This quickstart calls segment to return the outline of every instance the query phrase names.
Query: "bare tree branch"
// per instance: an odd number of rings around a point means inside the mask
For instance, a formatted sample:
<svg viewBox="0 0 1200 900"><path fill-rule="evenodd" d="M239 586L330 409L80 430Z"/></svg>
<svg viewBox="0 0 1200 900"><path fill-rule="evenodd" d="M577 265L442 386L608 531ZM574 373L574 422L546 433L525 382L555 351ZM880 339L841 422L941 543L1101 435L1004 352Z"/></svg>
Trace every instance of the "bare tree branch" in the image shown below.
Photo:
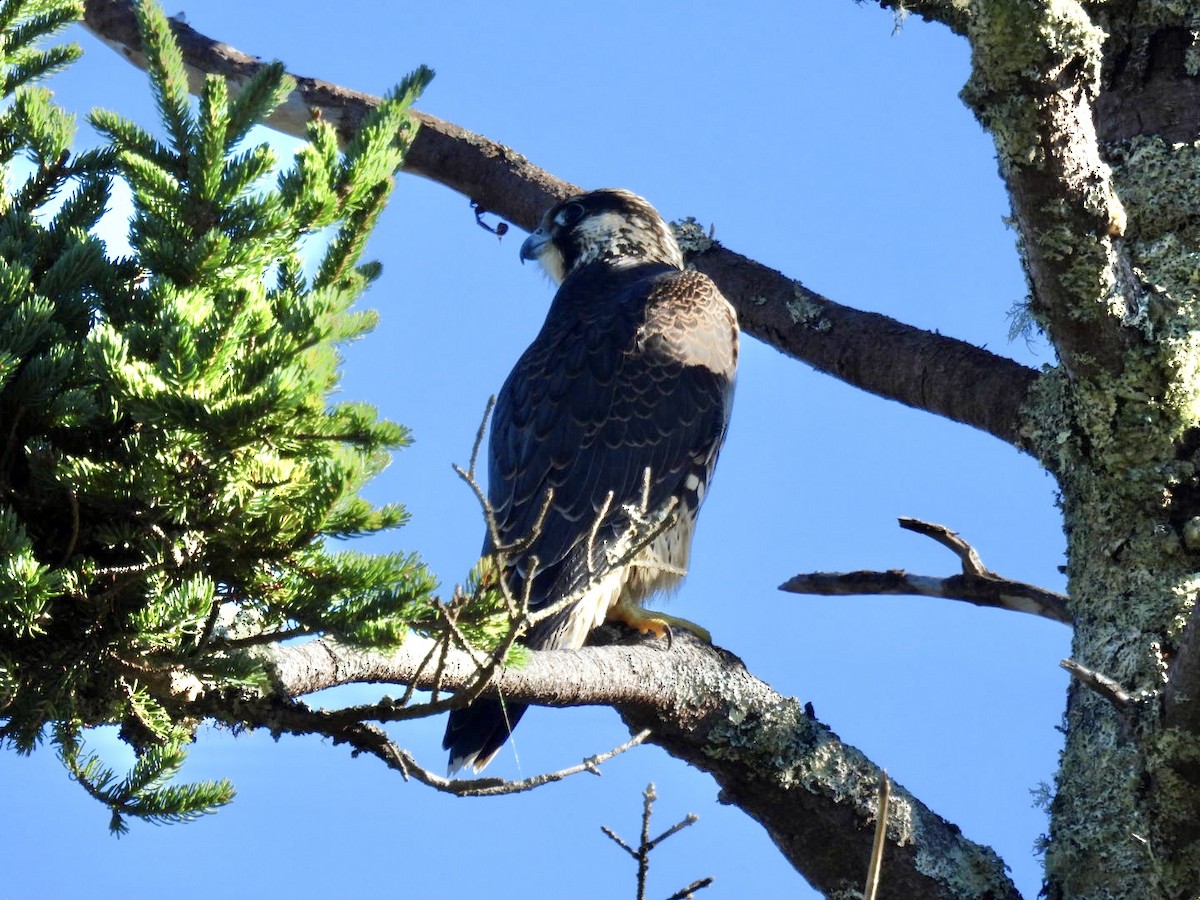
<svg viewBox="0 0 1200 900"><path fill-rule="evenodd" d="M641 838L638 848L634 849L622 839L609 827L601 826L602 832L630 855L638 864L636 876L636 900L645 900L650 854L663 841L696 822L699 817L694 814L690 814L654 839L650 839L649 831L654 801L658 798L651 782L643 793L643 808ZM698 880L676 892L673 896L677 900L688 897L697 890L712 883L712 877Z"/></svg>
<svg viewBox="0 0 1200 900"><path fill-rule="evenodd" d="M997 578L980 578L958 575L943 578L911 574L902 570L874 571L862 570L842 573L819 572L799 574L780 585L779 589L790 593L819 596L923 596L968 602L977 606L1027 613L1071 625L1073 621L1063 596L1034 585Z"/></svg>
<svg viewBox="0 0 1200 900"><path fill-rule="evenodd" d="M735 656L680 633L669 650L658 640L566 651L530 652L524 666L500 670L484 693L514 702L553 706L614 705L633 731L650 730L649 741L714 776L724 796L762 823L785 856L815 887L828 894L861 889L871 852L880 769L809 714L797 699L784 697L748 672ZM292 699L334 686L356 683L412 684L431 688L435 676L421 665L433 642L415 636L390 655L346 646L327 638L269 650L279 698L182 695L173 702L191 712L275 730L323 733L382 759L392 768L418 778L425 772L372 725L346 726L338 711L292 710ZM960 898L963 884L971 886L970 896L1019 897L994 851L970 841L895 783L888 821L888 876L881 888L880 898ZM467 653L451 649L439 674L442 688L453 689L470 684L477 666ZM330 734L320 717L329 716L342 731ZM599 640L614 640L615 630L600 629ZM438 787L435 776L421 779Z"/></svg>
<svg viewBox="0 0 1200 900"><path fill-rule="evenodd" d="M922 330L884 316L839 305L778 272L708 240L690 254L690 262L713 279L737 309L743 330L817 369L877 395L977 427L1021 449L1028 449L1021 432L1022 408L1038 373L1012 360L955 339ZM581 189L542 170L511 149L423 112L415 114L421 126L405 161L404 170L433 179L468 197L479 210L490 211L532 231L546 207ZM309 119L318 115L348 138L379 99L313 78L297 77L298 88L267 124L283 132L303 137ZM205 36L178 21L174 31L181 44L193 89L198 87L207 72L229 78L233 92L261 65L259 60ZM85 27L136 66L144 64L131 0L87 0ZM921 7L958 9L956 1L928 2Z"/></svg>
<svg viewBox="0 0 1200 900"><path fill-rule="evenodd" d="M714 880L711 876L695 881L669 897L665 900L692 900L696 891L712 884Z"/></svg>
<svg viewBox="0 0 1200 900"><path fill-rule="evenodd" d="M420 765L412 755L397 743L381 728L368 722L348 720L344 710L326 711L312 708L294 698L268 697L243 697L231 707L228 696L201 696L185 702L193 711L237 727L259 727L269 729L273 734L318 735L330 738L334 744L347 744L354 753L372 755L407 780L412 779L441 792L461 796L496 796L526 792L586 771L599 776L600 765L644 742L649 736L649 730L643 730L624 743L608 751L585 758L580 764L518 780L495 778L457 779L440 776ZM414 682L420 681L420 668Z"/></svg>
<svg viewBox="0 0 1200 900"><path fill-rule="evenodd" d="M1069 608L1069 598L1065 595L1026 583L1005 579L988 570L973 547L945 526L902 517L898 520L901 527L932 538L955 552L962 564L963 574L943 578L910 574L902 570L874 571L857 571L846 573L816 572L796 575L780 586L780 590L792 593L825 596L867 595L892 595L925 596L964 601L980 606L1028 613L1072 625L1074 620Z"/></svg>
<svg viewBox="0 0 1200 900"><path fill-rule="evenodd" d="M1073 659L1063 659L1059 665L1081 683L1097 693L1119 710L1125 711L1135 702L1135 698L1131 695L1115 680L1101 673L1084 666Z"/></svg>
<svg viewBox="0 0 1200 900"><path fill-rule="evenodd" d="M898 517L898 523L901 528L930 538L948 548L958 556L962 566L963 574L979 577L994 576L984 565L977 551L956 533L945 526L909 517Z"/></svg>
<svg viewBox="0 0 1200 900"><path fill-rule="evenodd" d="M957 339L925 331L880 314L858 310L834 302L777 271L714 243L711 248L689 257L690 263L713 279L737 309L742 330L818 370L871 393L981 429L1022 450L1029 449L1021 428L1023 407L1038 376L1035 370Z"/></svg>

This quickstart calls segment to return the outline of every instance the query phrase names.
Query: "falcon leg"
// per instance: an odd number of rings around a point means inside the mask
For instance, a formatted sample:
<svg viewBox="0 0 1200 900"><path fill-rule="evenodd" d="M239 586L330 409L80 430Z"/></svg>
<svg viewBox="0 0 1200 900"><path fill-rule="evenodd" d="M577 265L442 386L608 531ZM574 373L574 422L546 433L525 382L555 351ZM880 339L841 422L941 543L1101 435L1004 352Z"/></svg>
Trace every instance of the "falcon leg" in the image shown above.
<svg viewBox="0 0 1200 900"><path fill-rule="evenodd" d="M652 633L658 638L670 638L672 627L688 631L706 643L712 643L711 633L699 625L686 619L656 611L650 612L639 606L622 603L618 603L609 609L606 618L610 621L620 622L636 630L642 634Z"/></svg>

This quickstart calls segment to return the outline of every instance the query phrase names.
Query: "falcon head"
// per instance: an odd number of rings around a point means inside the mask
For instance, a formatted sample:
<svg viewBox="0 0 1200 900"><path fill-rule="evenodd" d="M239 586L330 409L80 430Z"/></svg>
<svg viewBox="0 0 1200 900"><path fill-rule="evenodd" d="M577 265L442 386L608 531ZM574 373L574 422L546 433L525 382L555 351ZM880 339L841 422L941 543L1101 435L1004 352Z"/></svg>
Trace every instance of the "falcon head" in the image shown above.
<svg viewBox="0 0 1200 900"><path fill-rule="evenodd" d="M585 264L599 260L618 266L651 262L663 263L680 269L684 267L683 255L668 225L645 199L626 190L602 189L577 195L560 202L545 213L540 225L521 246L521 260L536 260L557 284Z"/></svg>

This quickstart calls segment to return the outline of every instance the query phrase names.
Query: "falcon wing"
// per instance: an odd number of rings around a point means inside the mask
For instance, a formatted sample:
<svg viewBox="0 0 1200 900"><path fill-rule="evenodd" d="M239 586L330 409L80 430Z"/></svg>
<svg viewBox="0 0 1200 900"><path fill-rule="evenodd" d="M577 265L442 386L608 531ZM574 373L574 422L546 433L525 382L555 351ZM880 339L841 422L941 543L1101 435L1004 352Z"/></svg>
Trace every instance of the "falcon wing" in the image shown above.
<svg viewBox="0 0 1200 900"><path fill-rule="evenodd" d="M542 330L516 366L498 396L490 440L489 497L503 545L533 536L529 546L510 560L510 586L519 597L532 570L531 603L535 609L558 601L606 573L607 550L629 528L625 505L641 506L649 468L648 510L652 515L675 497L684 507L680 515L694 515L712 470L728 421L736 359L736 324L728 304L707 276L662 265L645 265L623 269L588 265L562 284ZM536 535L537 517L549 491L552 502Z"/></svg>

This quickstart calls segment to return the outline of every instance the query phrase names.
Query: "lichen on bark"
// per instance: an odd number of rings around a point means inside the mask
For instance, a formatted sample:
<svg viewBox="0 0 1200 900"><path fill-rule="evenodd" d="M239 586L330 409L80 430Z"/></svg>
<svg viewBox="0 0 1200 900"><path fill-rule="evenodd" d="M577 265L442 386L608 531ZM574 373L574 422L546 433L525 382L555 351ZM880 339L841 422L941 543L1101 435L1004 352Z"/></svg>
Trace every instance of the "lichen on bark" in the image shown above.
<svg viewBox="0 0 1200 900"><path fill-rule="evenodd" d="M1193 733L1163 727L1161 701L1168 670L1200 587L1198 540L1186 538L1200 512L1200 330L1200 155L1195 144L1148 134L1101 141L1093 115L1095 104L1124 113L1123 103L1102 91L1143 89L1143 81L1118 79L1123 67L1154 68L1134 57L1162 44L1158 30L1200 20L1197 2L1087 6L1067 0L984 0L971 22L974 70L963 96L995 138L1001 171L1012 197L1021 253L1031 283L1031 311L1058 348L1062 366L1042 374L1025 407L1025 433L1039 458L1058 480L1067 544L1069 585L1076 625L1073 656L1077 662L1116 681L1133 700L1122 706L1076 682L1068 694L1066 733L1046 853L1047 893L1051 900L1191 896L1200 880L1197 819L1200 748ZM1112 136L1117 129L1102 119L1099 133ZM1120 62L1102 54L1123 52Z"/></svg>

